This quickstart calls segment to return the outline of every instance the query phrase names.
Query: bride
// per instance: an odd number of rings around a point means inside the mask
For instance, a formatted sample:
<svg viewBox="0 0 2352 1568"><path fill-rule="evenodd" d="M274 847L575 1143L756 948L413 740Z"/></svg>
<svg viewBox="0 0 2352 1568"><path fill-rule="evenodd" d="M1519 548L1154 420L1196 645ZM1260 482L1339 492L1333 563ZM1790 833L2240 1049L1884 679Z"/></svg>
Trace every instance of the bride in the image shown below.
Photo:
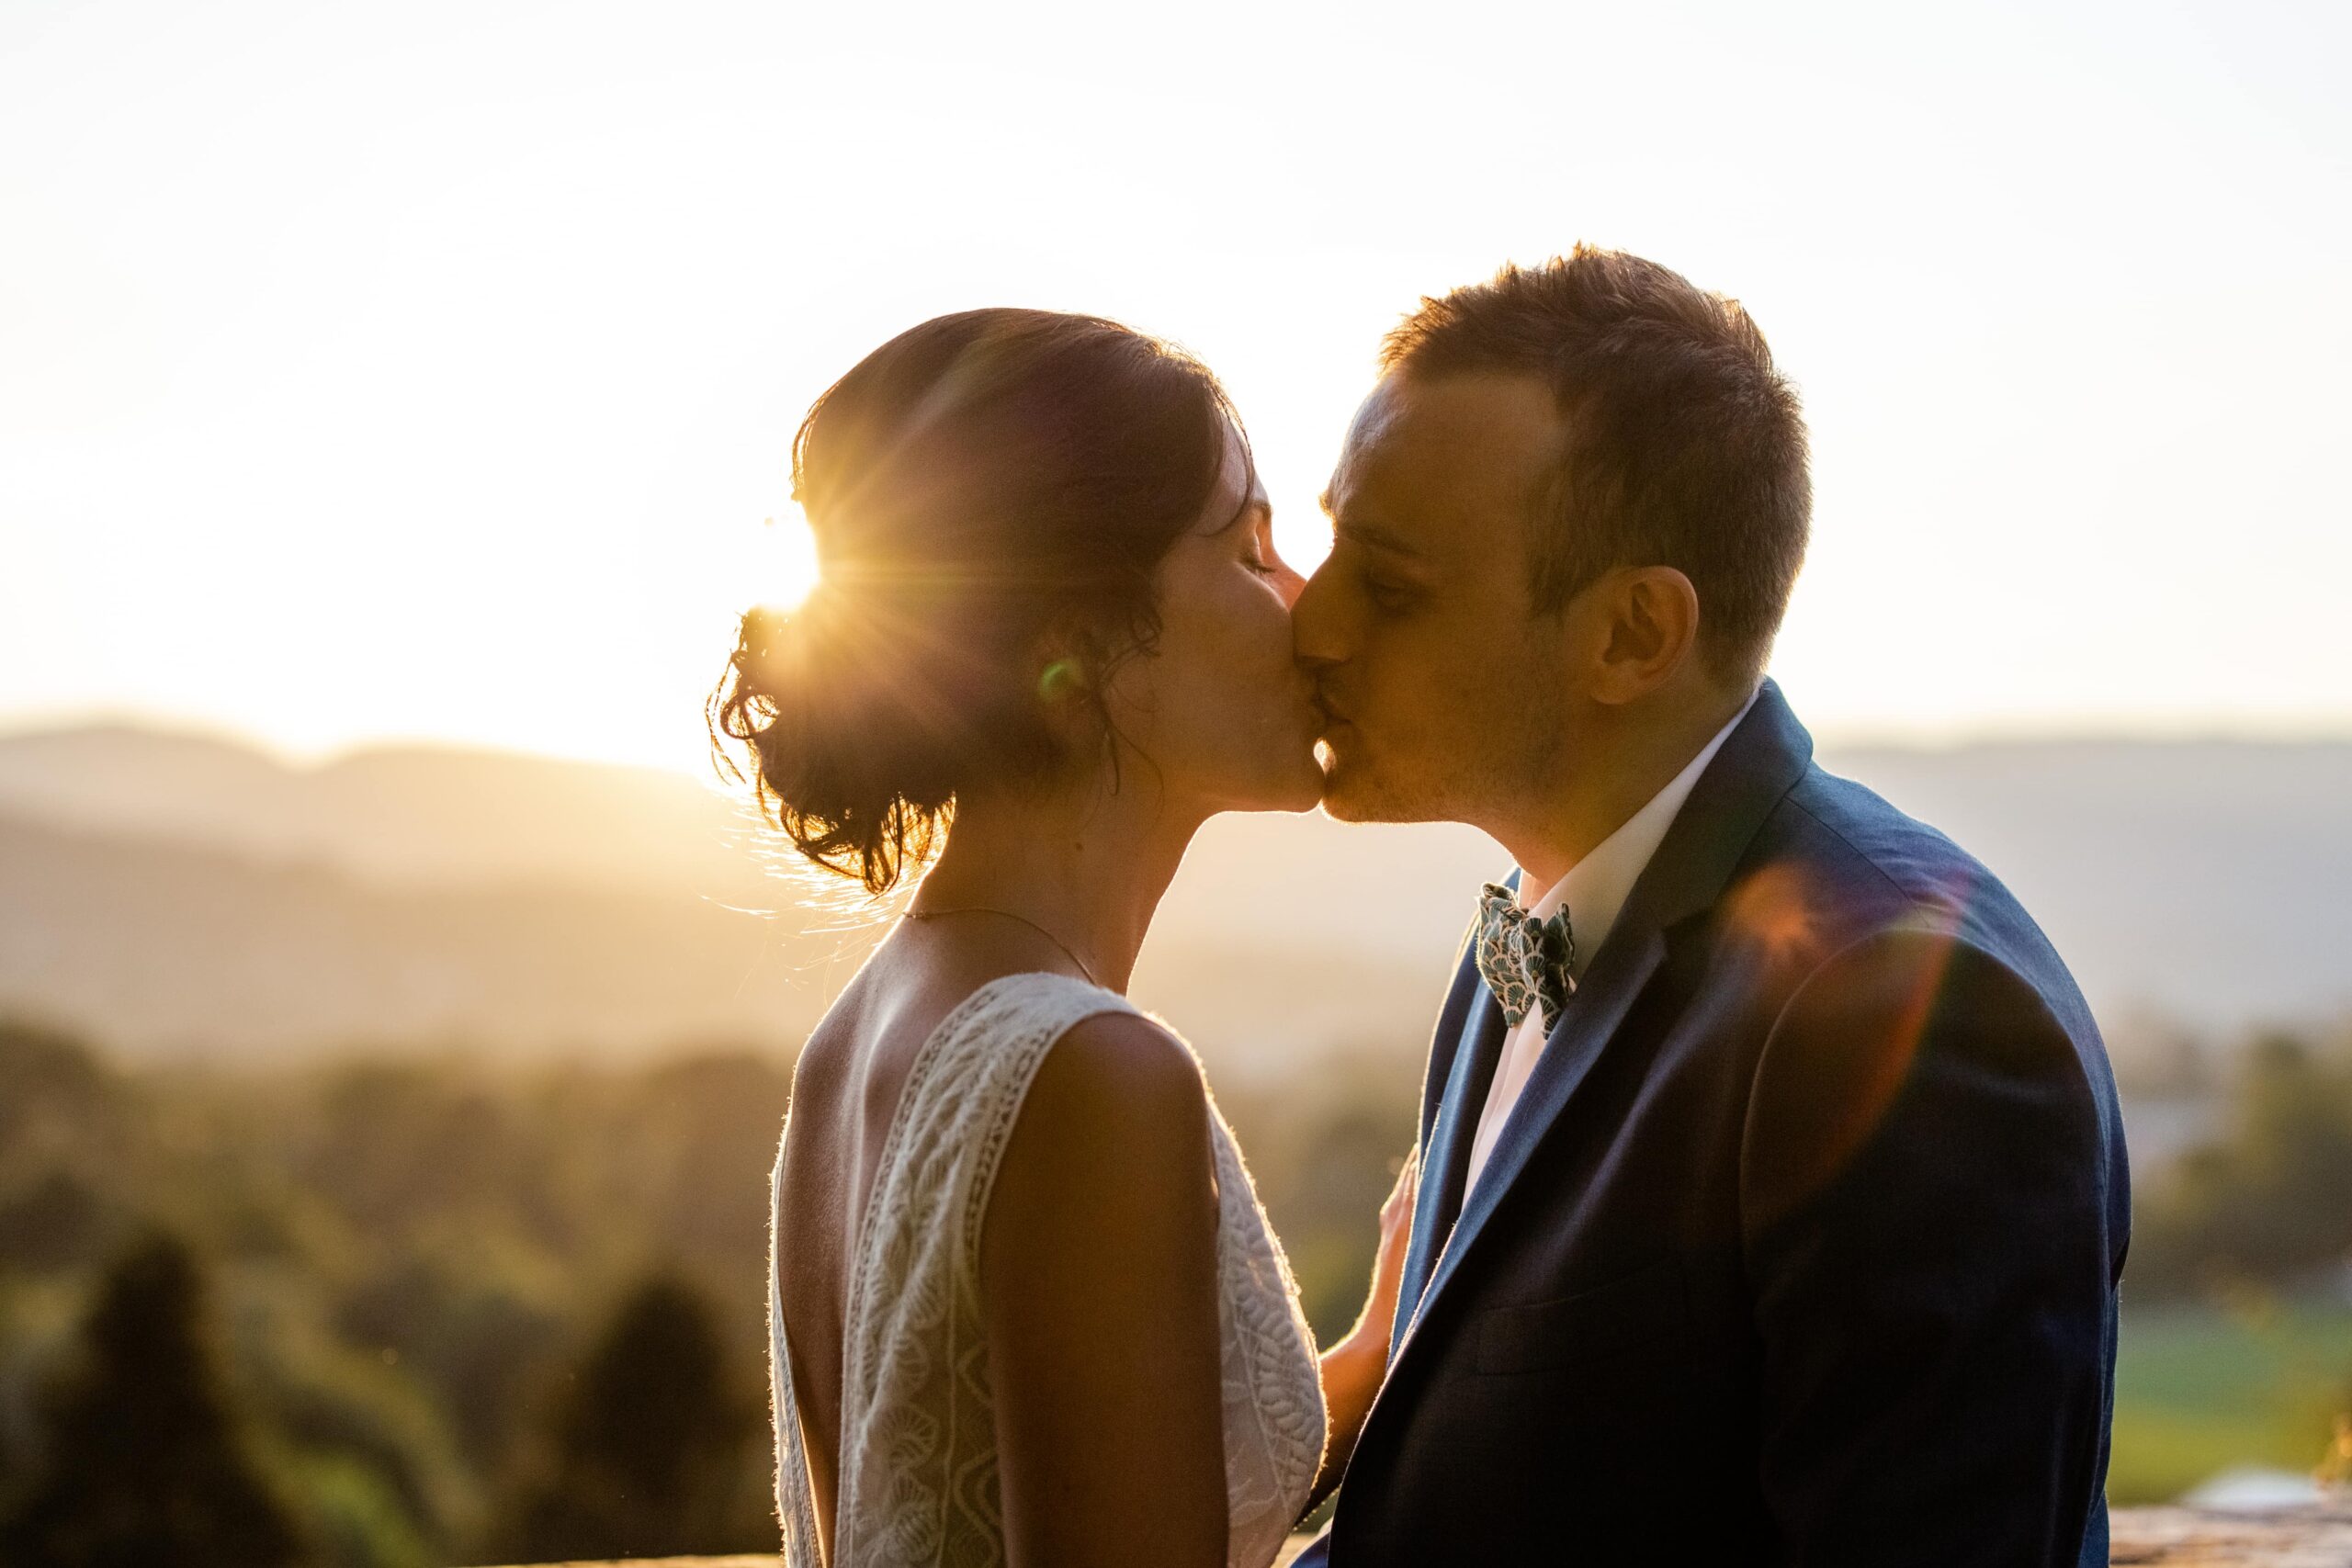
<svg viewBox="0 0 2352 1568"><path fill-rule="evenodd" d="M792 615L750 615L713 709L716 728L747 747L764 799L802 854L880 895L927 866L906 913L815 1030L801 1057L775 1178L771 1312L778 1493L788 1564L1269 1564L1317 1484L1342 1466L1383 1371L1410 1205L1410 1164L1383 1210L1374 1279L1359 1325L1318 1359L1287 1266L1189 1045L1123 996L1155 908L1198 827L1221 810L1308 809L1319 799L1316 711L1293 658L1288 608L1302 583L1273 551L1269 505L1232 407L1206 368L1168 344L1096 317L987 309L930 320L870 354L815 403L795 441L794 484L819 543L821 585Z"/></svg>

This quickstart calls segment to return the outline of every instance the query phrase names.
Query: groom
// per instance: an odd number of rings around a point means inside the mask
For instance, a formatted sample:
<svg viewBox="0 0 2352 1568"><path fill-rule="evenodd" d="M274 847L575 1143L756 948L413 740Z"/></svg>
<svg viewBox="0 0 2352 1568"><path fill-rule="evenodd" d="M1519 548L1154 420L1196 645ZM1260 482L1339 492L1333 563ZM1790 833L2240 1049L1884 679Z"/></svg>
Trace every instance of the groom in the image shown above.
<svg viewBox="0 0 2352 1568"><path fill-rule="evenodd" d="M1486 895L1435 1031L1419 1120L1424 1165L1386 1379L1348 1463L1332 1529L1305 1559L1346 1568L1452 1563L2104 1564L2104 1479L2128 1194L2121 1126L2102 1041L2062 960L2003 885L1949 839L1812 762L1810 738L1763 669L1804 551L1810 513L1805 437L1795 398L1744 310L1648 261L1581 246L1571 257L1427 301L1386 340L1381 380L1355 418L1326 499L1336 546L1295 605L1295 637L1328 717L1328 811L1347 820L1463 820L1487 830L1520 869Z"/></svg>

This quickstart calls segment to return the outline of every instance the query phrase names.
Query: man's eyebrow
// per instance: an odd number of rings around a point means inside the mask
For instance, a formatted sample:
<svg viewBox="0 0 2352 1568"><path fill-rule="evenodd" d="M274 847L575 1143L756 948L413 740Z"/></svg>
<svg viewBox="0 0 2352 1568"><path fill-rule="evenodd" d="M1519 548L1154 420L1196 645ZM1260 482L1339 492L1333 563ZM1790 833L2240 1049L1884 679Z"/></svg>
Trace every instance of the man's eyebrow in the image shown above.
<svg viewBox="0 0 2352 1568"><path fill-rule="evenodd" d="M1400 536L1375 524L1351 519L1343 523L1335 516L1332 523L1335 538L1342 539L1382 553L1416 560L1422 558L1424 552Z"/></svg>
<svg viewBox="0 0 2352 1568"><path fill-rule="evenodd" d="M1341 525L1335 521L1335 535L1382 552L1415 559L1421 558L1423 552L1399 536L1374 525L1353 522Z"/></svg>
<svg viewBox="0 0 2352 1568"><path fill-rule="evenodd" d="M1335 536L1342 536L1382 552L1419 559L1423 552L1399 536L1373 523L1357 518L1342 523L1335 508L1332 490L1328 486L1317 498L1318 507L1332 523Z"/></svg>

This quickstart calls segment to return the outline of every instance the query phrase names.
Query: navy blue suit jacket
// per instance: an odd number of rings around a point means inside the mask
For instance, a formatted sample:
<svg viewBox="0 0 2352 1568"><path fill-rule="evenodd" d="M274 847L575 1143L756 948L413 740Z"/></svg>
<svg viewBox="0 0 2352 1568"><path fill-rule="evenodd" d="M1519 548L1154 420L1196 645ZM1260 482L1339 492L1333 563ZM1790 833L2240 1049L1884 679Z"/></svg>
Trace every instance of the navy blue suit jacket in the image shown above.
<svg viewBox="0 0 2352 1568"><path fill-rule="evenodd" d="M1331 1529L1306 1560L1348 1568L1495 1562L2072 1565L2107 1562L2105 1482L2120 1276L2128 1235L2128 1179L2117 1099L2100 1036L2068 972L2041 931L1980 862L1866 789L1814 766L1810 739L1770 681L1698 782L1556 1024L1465 1205L1464 1168L1506 1029L1466 951L1436 1027L1419 1119L1425 1163L1387 1377L1347 1466Z"/></svg>

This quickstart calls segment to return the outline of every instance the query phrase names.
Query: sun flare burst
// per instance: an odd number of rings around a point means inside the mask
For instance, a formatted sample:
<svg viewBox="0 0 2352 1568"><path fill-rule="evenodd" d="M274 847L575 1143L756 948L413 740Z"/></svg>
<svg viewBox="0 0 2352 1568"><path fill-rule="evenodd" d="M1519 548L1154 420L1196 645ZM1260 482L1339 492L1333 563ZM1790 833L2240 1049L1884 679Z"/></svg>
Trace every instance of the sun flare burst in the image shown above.
<svg viewBox="0 0 2352 1568"><path fill-rule="evenodd" d="M763 522L745 579L757 589L756 607L781 615L799 608L816 586L819 577L819 565L813 535L805 518L795 510L779 516L771 516Z"/></svg>

